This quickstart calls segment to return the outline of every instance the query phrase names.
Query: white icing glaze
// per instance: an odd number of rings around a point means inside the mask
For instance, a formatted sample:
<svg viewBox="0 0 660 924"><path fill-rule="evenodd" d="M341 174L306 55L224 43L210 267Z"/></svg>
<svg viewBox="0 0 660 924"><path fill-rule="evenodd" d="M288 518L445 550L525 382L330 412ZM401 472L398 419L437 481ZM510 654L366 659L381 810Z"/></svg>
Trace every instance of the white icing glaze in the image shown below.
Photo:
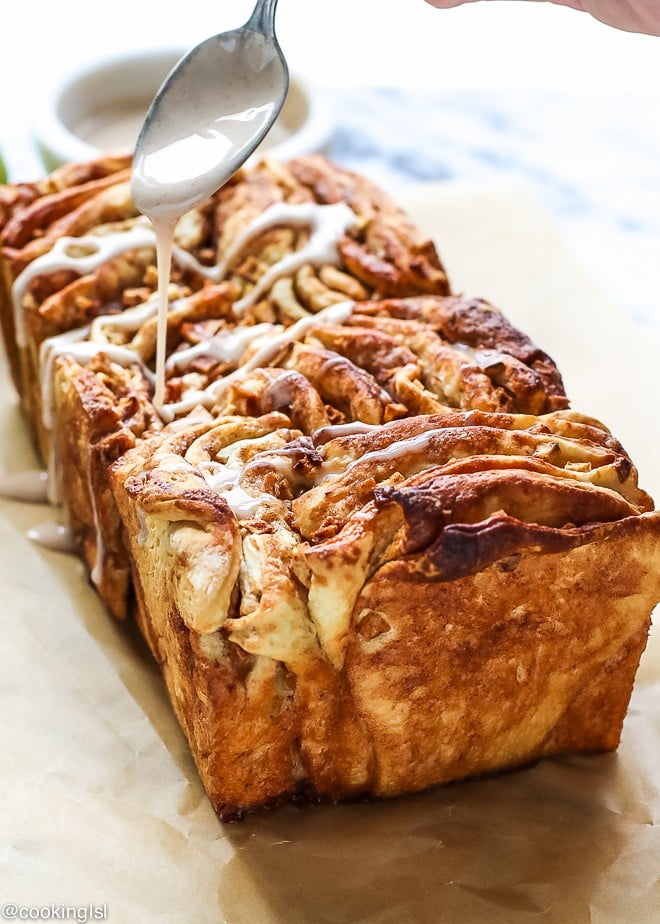
<svg viewBox="0 0 660 924"><path fill-rule="evenodd" d="M451 347L458 350L463 353L468 357L480 368L485 371L497 365L511 363L512 356L495 349L481 348L474 348L462 342L455 342L450 344Z"/></svg>
<svg viewBox="0 0 660 924"><path fill-rule="evenodd" d="M165 405L159 408L159 412L165 421L171 421L176 417L189 411L199 405L210 407L221 397L223 392L235 382L240 380L256 368L267 366L290 344L303 338L308 331L324 323L340 324L346 321L352 313L355 302L346 301L328 307L314 315L303 318L271 339L265 346L260 349L245 363L235 371L213 383L204 390L194 391L185 396L181 401Z"/></svg>
<svg viewBox="0 0 660 924"><path fill-rule="evenodd" d="M0 496L10 499L32 503L46 503L48 498L48 472L41 470L26 470L13 473L0 473Z"/></svg>
<svg viewBox="0 0 660 924"><path fill-rule="evenodd" d="M238 467L213 461L199 465L199 470L209 486L219 493L239 519L251 517L262 504L271 502L275 499L269 494L261 493L257 495L251 495L241 487L240 481L244 471L243 467L240 463ZM235 448L236 444L230 448Z"/></svg>
<svg viewBox="0 0 660 924"><path fill-rule="evenodd" d="M273 408L276 410L286 406L290 406L294 398L294 386L296 373L292 371L285 371L271 382L267 390L268 394L272 401Z"/></svg>
<svg viewBox="0 0 660 924"><path fill-rule="evenodd" d="M133 150L149 104L146 98L125 100L102 106L95 106L92 111L75 124L75 134L100 151Z"/></svg>
<svg viewBox="0 0 660 924"><path fill-rule="evenodd" d="M85 340L89 333L89 327L83 327L47 339L42 342L39 353L40 379L40 385L42 408L41 414L43 423L46 428L52 429L53 415L53 372L55 360L58 356L63 355L73 348L74 344L78 344Z"/></svg>
<svg viewBox="0 0 660 924"><path fill-rule="evenodd" d="M101 341L95 342L84 339L89 333L89 328L82 328L45 340L40 347L40 362L42 413L43 424L47 429L52 430L54 421L54 399L53 380L54 364L57 357L67 355L83 363L102 353L108 356L110 360L124 366L138 365L149 380L153 381L153 375L136 352L128 348ZM96 560L91 572L91 578L94 584L98 586L102 578L105 558L105 546L96 499L96 495L90 478L88 493L92 509L96 541ZM57 464L53 446L51 445L49 464L49 499L53 504L59 501L58 479L56 474Z"/></svg>
<svg viewBox="0 0 660 924"><path fill-rule="evenodd" d="M293 467L297 456L301 453L300 447L284 447L277 449L267 450L257 454L244 465L243 475L254 469L270 468L276 471L289 481L297 484L306 482L306 478L297 474Z"/></svg>
<svg viewBox="0 0 660 924"><path fill-rule="evenodd" d="M48 503L54 506L58 506L61 502L61 468L54 447L53 441L50 439L50 443L47 461L47 475L48 473L47 487Z"/></svg>
<svg viewBox="0 0 660 924"><path fill-rule="evenodd" d="M136 352L126 347L108 343L104 336L106 327L137 330L156 310L156 301L152 297L145 304L116 315L99 316L90 327L79 328L45 340L40 346L40 382L43 424L48 429L52 429L54 404L53 387L54 362L58 356L68 355L84 363L100 353L106 354L110 360L124 366L139 365L147 378L153 382L154 376ZM70 268L81 275L93 271L106 262L127 251L143 247L154 247L155 234L140 221L132 227L123 231L58 239L49 252L31 262L16 279L13 286L13 302L17 343L25 346L25 329L23 309L23 299L31 282L40 275ZM58 463L52 446L48 461L48 473L20 473L0 480L0 493L28 501L48 500L53 505L59 504ZM53 524L46 524L29 535L34 541L52 548L65 549L72 543L67 529ZM90 484L89 494L92 505L96 537L97 558L90 577L97 585L102 577L105 550L95 495Z"/></svg>
<svg viewBox="0 0 660 924"><path fill-rule="evenodd" d="M198 466L201 473L209 486L218 491L234 486L237 482L241 474L240 469L214 461L209 461Z"/></svg>
<svg viewBox="0 0 660 924"><path fill-rule="evenodd" d="M123 366L138 365L147 379L153 383L154 376L137 353L129 348L104 342L94 342L80 338L83 330L87 333L87 328L50 338L43 342L40 352L41 370L42 419L45 427L52 430L54 405L53 382L54 363L57 357L68 356L82 363L87 362L99 354L106 354L111 361Z"/></svg>
<svg viewBox="0 0 660 924"><path fill-rule="evenodd" d="M503 364L509 364L511 361L511 356L494 349L479 349L472 352L472 356L475 362L481 369L485 371L495 366Z"/></svg>
<svg viewBox="0 0 660 924"><path fill-rule="evenodd" d="M150 98L126 100L97 109L75 125L75 134L101 151L133 150L150 103ZM279 145L291 137L291 127L278 121L272 126L263 142L259 146L258 150L267 150Z"/></svg>
<svg viewBox="0 0 660 924"><path fill-rule="evenodd" d="M130 250L157 245L160 249L158 309L151 299L145 304L116 315L105 315L96 319L91 327L60 335L64 339L50 338L48 342L51 347L57 341L57 350L47 350L48 374L42 374L42 382L52 378L52 365L63 343L80 341L90 336L93 341L102 341L104 327L136 329L157 310L159 317L155 404L160 407L164 402L165 382L165 354L169 305L167 290L169 280L171 239L174 231L174 222L168 221L154 231L139 223L123 231L77 237L65 237L56 241L50 251L31 262L16 279L13 285L14 312L17 343L22 347L26 344L23 299L31 282L40 275L70 269L81 275L91 272L110 260ZM305 263L338 263L338 241L356 221L356 216L344 202L330 205L276 203L259 216L239 235L216 267L204 267L190 254L178 247L173 248L176 259L215 281L222 280L249 240L273 227L281 225L310 226L312 231L309 241L298 251L285 257L269 269L250 292L233 307L240 314L253 304L283 275L294 272ZM117 362L128 363L122 347L114 347ZM78 348L76 352L81 361L94 355ZM240 350L240 339L235 343Z"/></svg>
<svg viewBox="0 0 660 924"><path fill-rule="evenodd" d="M260 454L245 465L244 473L252 468L256 468L265 464L269 467L277 471L289 480L297 480L298 477L294 471L293 466L295 460L293 450L282 449Z"/></svg>
<svg viewBox="0 0 660 924"><path fill-rule="evenodd" d="M173 242L175 226L178 216L157 216L152 213L151 217L156 235L158 282L158 312L157 335L156 368L154 402L157 407L164 403L166 386L165 371L167 344L169 302L168 291L171 269Z"/></svg>
<svg viewBox="0 0 660 924"><path fill-rule="evenodd" d="M226 46L222 56L213 53L209 44L196 49L194 69L184 65L157 102L140 134L133 165L131 192L138 209L152 221L157 239L161 304L157 355L156 406L162 405L165 391L165 347L163 290L169 280L169 265L174 227L179 218L206 199L222 186L251 153L272 120L280 89L281 67L278 55L270 56L263 45L264 37L255 32L243 45ZM221 279L225 271L223 265L202 271L209 278ZM197 82L191 82L190 73L197 74Z"/></svg>
<svg viewBox="0 0 660 924"><path fill-rule="evenodd" d="M405 439L394 442L380 450L369 452L352 461L342 472L332 471L333 466L337 464L337 460L331 460L324 465L314 483L320 484L327 480L335 479L348 474L358 465L372 462L376 464L396 459L426 448L431 440L439 434L446 433L446 429L440 428L435 428Z"/></svg>
<svg viewBox="0 0 660 924"><path fill-rule="evenodd" d="M356 215L344 202L331 205L322 205L307 203L300 205L280 204L272 207L263 214L262 218L269 216L271 225L298 223L312 225L312 233L308 242L299 250L285 257L269 268L249 293L234 305L235 314L242 314L268 292L274 283L283 276L294 273L305 264L322 265L329 264L338 265L340 261L338 247L339 242L349 229L357 223Z"/></svg>
<svg viewBox="0 0 660 924"><path fill-rule="evenodd" d="M265 323L252 326L240 326L228 331L222 331L211 339L203 341L189 348L172 353L165 364L168 371L180 369L191 363L196 358L202 356L209 356L221 362L237 364L250 344L255 340L276 329L273 325Z"/></svg>
<svg viewBox="0 0 660 924"><path fill-rule="evenodd" d="M336 438L372 432L383 428L383 424L369 424L358 421L342 424L325 426L316 431L313 435L313 439L321 437L324 443Z"/></svg>
<svg viewBox="0 0 660 924"><path fill-rule="evenodd" d="M130 229L103 234L91 234L81 237L65 237L57 240L51 249L30 263L14 281L12 290L16 340L19 346L26 346L23 299L30 284L35 278L69 268L80 275L91 272L110 260L127 252L144 247L156 247L156 237L153 230L143 225L144 219L139 219ZM142 323L157 312L158 294L154 294L144 304L117 314L99 316L91 325L91 339L102 339L102 328L107 326L137 330ZM197 266L194 257L178 246L173 246L174 257L178 263L185 264L191 261ZM67 252L74 248L88 249L89 253L77 256ZM181 300L176 300L169 306L169 310L180 304Z"/></svg>
<svg viewBox="0 0 660 924"><path fill-rule="evenodd" d="M95 341L107 341L105 329L110 328L117 330L136 331L147 321L157 313L158 301L156 293L143 303L116 314L109 314L98 316L90 325L89 339ZM170 309L181 303L181 299L171 303Z"/></svg>
<svg viewBox="0 0 660 924"><path fill-rule="evenodd" d="M317 313L301 319L278 335L274 337L235 372L212 384L207 391L213 398L217 398L232 382L249 372L260 367L267 366L289 345L303 338L309 330L324 324L343 324L353 312L354 302L346 301L328 307Z"/></svg>
<svg viewBox="0 0 660 924"><path fill-rule="evenodd" d="M276 203L255 218L237 237L216 266L208 267L200 263L190 254L175 250L175 257L180 264L185 264L216 283L222 281L246 245L250 240L272 228L280 226L310 226L312 232L309 240L300 250L286 256L269 268L248 294L233 305L234 313L239 316L256 303L281 276L294 273L305 264L339 264L338 243L348 230L356 224L356 215L345 202L328 205L320 205L316 203ZM159 317L159 347L157 355L156 393L155 402L157 407L162 407L165 390L165 346L166 342L164 298L163 292L169 281L169 257L174 226L169 211L167 220L156 216L154 224L158 249L160 306Z"/></svg>
<svg viewBox="0 0 660 924"><path fill-rule="evenodd" d="M382 449L366 453L352 462L345 470L344 474L348 474L356 465L371 462L377 463L393 460L427 448L431 440L439 434L447 433L445 428L435 428L405 439L394 442Z"/></svg>
<svg viewBox="0 0 660 924"><path fill-rule="evenodd" d="M84 275L126 251L156 244L160 248L158 308L150 298L145 304L116 315L105 315L95 319L91 327L69 332L46 341L49 345L43 354L48 368L42 372L42 383L52 381L52 366L56 357L66 352L84 361L97 354L80 347L63 350L63 344L75 343L88 337L95 342L104 342L103 331L105 327L136 329L157 311L159 316L155 405L163 406L165 389L165 352L167 333L167 315L170 307L167 295L169 276L171 239L174 227L170 222L154 231L138 223L127 230L58 239L49 252L31 262L15 280L13 290L16 337L18 345L25 346L23 299L31 282L40 275L68 269ZM309 225L312 229L311 237L304 247L270 267L251 292L234 306L237 313L243 312L266 292L277 279L307 263L338 263L337 245L341 237L356 221L356 216L344 202L325 206L314 203L291 204L277 203L256 218L239 236L216 267L205 267L179 247L173 247L174 259L219 282L250 239L277 225ZM129 363L124 347L113 346L113 360L125 364ZM184 407L194 407L187 398L177 404L178 412ZM50 418L52 401L45 401L45 417ZM345 304L341 303L311 317L316 318ZM241 337L234 341L237 350L242 349ZM136 357L148 377L154 381L143 363ZM253 368L267 360L260 360ZM110 345L104 351L110 353Z"/></svg>
<svg viewBox="0 0 660 924"><path fill-rule="evenodd" d="M202 421L209 422L212 418L208 411L203 407L198 407L198 413L189 415L181 418L172 420L167 426L167 433L172 433L184 431L194 424Z"/></svg>
<svg viewBox="0 0 660 924"><path fill-rule="evenodd" d="M321 265L326 264L339 265L338 243L348 230L356 224L356 215L344 202L329 205L321 205L314 203L291 204L285 203L275 203L259 216L237 237L216 267L208 268L199 264L195 267L200 273L217 282L223 280L243 249L250 240L277 226L310 226L312 230L310 240L299 250L286 256L269 268L249 293L234 305L234 311L240 315L257 302L281 276L294 273L305 264Z"/></svg>
<svg viewBox="0 0 660 924"><path fill-rule="evenodd" d="M71 531L66 525L59 524L54 521L47 521L34 528L28 530L27 535L31 541L46 548L57 551L66 552L73 552L75 548Z"/></svg>
<svg viewBox="0 0 660 924"><path fill-rule="evenodd" d="M81 275L92 272L108 261L130 250L155 246L155 237L153 231L142 224L137 223L129 229L105 234L91 234L80 237L64 237L57 240L49 251L30 262L14 281L12 289L16 338L17 344L22 347L26 346L26 336L23 305L23 299L30 284L38 276L64 270L71 270ZM81 249L88 252L76 255L69 252Z"/></svg>
<svg viewBox="0 0 660 924"><path fill-rule="evenodd" d="M350 207L343 202L326 205L311 202L305 203L289 203L281 202L273 204L246 226L226 250L219 263L211 267L203 265L191 254L184 251L179 262L216 283L224 280L248 243L255 238L276 227L310 227L312 233L309 240L300 250L288 255L272 266L257 284L258 294L253 291L234 306L238 313L248 307L247 299L251 304L283 275L294 272L303 265L309 263L315 265L339 263L338 243L347 231L356 225L357 217Z"/></svg>
<svg viewBox="0 0 660 924"><path fill-rule="evenodd" d="M165 423L171 424L178 416L186 414L198 407L208 407L212 405L213 401L209 399L208 391L195 389L187 393L185 397L177 402L171 402L158 408L159 415Z"/></svg>
<svg viewBox="0 0 660 924"><path fill-rule="evenodd" d="M26 346L23 300L30 285L38 276L69 269L83 276L129 250L157 246L159 283L158 298L117 315L99 316L90 326L47 339L40 348L42 415L45 427L52 430L54 405L53 384L54 363L58 356L68 355L83 363L104 352L111 361L126 366L138 364L147 378L155 384L155 403L169 420L199 404L212 404L232 382L275 359L289 344L303 337L308 330L322 323L342 323L352 313L353 303L341 303L302 320L275 336L238 369L202 392L191 392L181 401L164 407L165 387L168 293L172 253L178 262L217 282L223 280L249 240L276 226L310 226L311 232L308 242L299 250L270 267L251 291L233 307L239 316L263 296L281 276L295 273L303 264L339 264L338 242L356 222L356 216L344 202L325 206L314 203L291 204L276 203L255 219L236 239L216 267L205 267L190 254L173 244L174 226L185 209L170 196L162 208L153 204L149 212L154 222L154 232L140 222L123 231L63 238L55 242L50 251L31 262L14 281L12 293L17 344ZM229 363L239 362L250 343L273 328L269 324L242 328L179 352L166 363L169 368L181 368L198 356L210 355ZM133 349L106 342L105 328L136 330L158 310L157 360L155 377ZM238 517L250 516L271 495L251 496L239 484L240 472L236 472L223 495ZM47 524L32 534L31 539L56 548L68 547L71 538L66 528ZM101 578L105 551L94 491L89 484L97 541L97 555L91 578L97 585ZM59 501L56 472L57 462L53 454L49 460L50 477L40 481L38 497L42 499L46 483L51 502ZM25 480L16 479L14 490L31 497L37 490ZM283 380L279 385L284 402L292 400ZM214 191L216 187L199 189L198 202Z"/></svg>
<svg viewBox="0 0 660 924"><path fill-rule="evenodd" d="M258 509L262 504L273 500L272 496L267 494L261 494L257 496L253 496L249 494L241 487L237 485L226 492L222 493L222 496L239 520L254 516Z"/></svg>
<svg viewBox="0 0 660 924"><path fill-rule="evenodd" d="M103 575L105 559L105 543L99 514L96 494L92 480L91 473L91 463L87 471L88 492L92 509L96 543L95 548L96 557L94 565L90 572L90 576L93 583L97 587L100 585Z"/></svg>
<svg viewBox="0 0 660 924"><path fill-rule="evenodd" d="M195 471L195 468L181 456L173 452L159 453L158 460L158 468L163 471L170 473L190 473Z"/></svg>
<svg viewBox="0 0 660 924"><path fill-rule="evenodd" d="M204 43L195 49L194 62L184 62L164 93L158 97L138 140L133 169L131 191L138 208L147 215L170 218L184 214L219 189L248 157L272 120L281 89L281 62L264 36L254 31L241 42L232 37L223 42L221 52L216 42Z"/></svg>
<svg viewBox="0 0 660 924"><path fill-rule="evenodd" d="M321 205L313 202L299 203L290 203L280 202L272 205L254 219L235 239L223 255L222 260L218 267L220 278L224 277L241 254L246 244L256 237L277 226L296 227L312 227L312 233L309 241L299 252L288 256L298 256L306 254L298 265L306 263L336 263L338 259L337 245L347 230L356 224L357 219L355 214L346 203L342 202L328 205Z"/></svg>

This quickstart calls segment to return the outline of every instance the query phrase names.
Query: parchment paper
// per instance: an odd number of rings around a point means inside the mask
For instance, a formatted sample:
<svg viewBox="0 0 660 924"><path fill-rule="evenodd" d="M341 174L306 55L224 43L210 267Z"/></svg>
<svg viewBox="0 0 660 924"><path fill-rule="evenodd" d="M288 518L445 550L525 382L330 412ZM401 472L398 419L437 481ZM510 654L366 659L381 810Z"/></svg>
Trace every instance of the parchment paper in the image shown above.
<svg viewBox="0 0 660 924"><path fill-rule="evenodd" d="M222 826L210 809L156 670L135 632L112 624L84 580L81 566L75 559L35 548L23 537L25 529L49 516L45 508L0 502L0 901L33 906L107 904L107 920L121 924L157 922L251 924L396 924L557 922L567 924L660 921L660 647L653 640L645 656L618 755L541 763L532 769L381 804L282 810L232 826ZM490 298L558 360L575 407L605 419L638 461L643 485L660 497L660 447L657 439L660 392L656 350L575 263L558 240L542 210L522 186L433 187L398 195L417 221L436 237L455 286ZM32 458L4 370L0 391L0 466L11 471Z"/></svg>

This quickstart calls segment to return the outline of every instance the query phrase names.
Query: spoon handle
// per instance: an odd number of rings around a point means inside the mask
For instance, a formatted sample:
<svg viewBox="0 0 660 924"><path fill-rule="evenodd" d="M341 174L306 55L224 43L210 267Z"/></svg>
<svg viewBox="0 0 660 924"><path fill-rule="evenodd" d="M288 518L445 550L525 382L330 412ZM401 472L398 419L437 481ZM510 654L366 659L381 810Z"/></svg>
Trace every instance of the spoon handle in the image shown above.
<svg viewBox="0 0 660 924"><path fill-rule="evenodd" d="M248 29L268 35L274 35L274 22L276 9L278 0L257 0L255 7L246 25Z"/></svg>

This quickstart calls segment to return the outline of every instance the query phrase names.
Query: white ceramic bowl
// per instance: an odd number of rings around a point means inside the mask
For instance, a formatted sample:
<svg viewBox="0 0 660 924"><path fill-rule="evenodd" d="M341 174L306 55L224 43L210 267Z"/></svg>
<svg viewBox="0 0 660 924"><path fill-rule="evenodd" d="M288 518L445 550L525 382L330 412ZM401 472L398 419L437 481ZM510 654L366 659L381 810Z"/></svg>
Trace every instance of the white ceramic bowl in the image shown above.
<svg viewBox="0 0 660 924"><path fill-rule="evenodd" d="M113 144L112 119L122 110L139 124L158 88L167 74L186 50L180 49L155 49L121 55L82 68L70 74L52 93L35 125L34 134L44 165L50 170L65 162L90 160L102 152L131 149L133 145L123 139ZM332 109L327 100L299 76L293 75L289 95L281 114L272 130L272 137L265 139L263 147L270 155L282 160L324 150L329 143L334 126Z"/></svg>

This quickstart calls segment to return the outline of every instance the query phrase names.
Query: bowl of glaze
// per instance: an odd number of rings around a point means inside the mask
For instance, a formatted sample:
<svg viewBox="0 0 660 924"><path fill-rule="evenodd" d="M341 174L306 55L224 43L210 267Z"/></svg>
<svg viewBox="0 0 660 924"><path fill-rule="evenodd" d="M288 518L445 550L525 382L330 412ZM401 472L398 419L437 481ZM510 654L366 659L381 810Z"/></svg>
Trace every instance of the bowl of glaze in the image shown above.
<svg viewBox="0 0 660 924"><path fill-rule="evenodd" d="M104 153L132 151L148 107L161 83L186 50L178 48L148 50L123 54L83 67L67 76L53 91L35 125L34 135L44 164L49 171L67 162L91 160ZM292 74L289 94L280 116L258 150L281 160L324 151L329 144L334 127L334 119L327 99L300 76Z"/></svg>

